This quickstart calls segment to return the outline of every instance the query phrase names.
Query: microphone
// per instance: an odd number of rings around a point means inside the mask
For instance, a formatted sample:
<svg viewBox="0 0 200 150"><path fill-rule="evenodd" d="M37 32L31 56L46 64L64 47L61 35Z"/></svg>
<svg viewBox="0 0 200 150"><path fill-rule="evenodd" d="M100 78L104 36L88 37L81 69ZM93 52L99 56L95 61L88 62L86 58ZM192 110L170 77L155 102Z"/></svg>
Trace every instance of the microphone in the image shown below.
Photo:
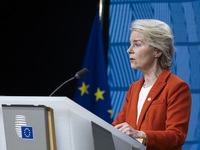
<svg viewBox="0 0 200 150"><path fill-rule="evenodd" d="M76 79L79 79L88 74L89 72L87 68L85 68L81 70L76 73L75 76Z"/></svg>
<svg viewBox="0 0 200 150"><path fill-rule="evenodd" d="M50 94L49 96L51 96L57 91L64 85L72 80L77 79L79 79L83 77L89 73L88 69L86 68L85 68L81 70L76 73L75 76L69 79L63 83Z"/></svg>

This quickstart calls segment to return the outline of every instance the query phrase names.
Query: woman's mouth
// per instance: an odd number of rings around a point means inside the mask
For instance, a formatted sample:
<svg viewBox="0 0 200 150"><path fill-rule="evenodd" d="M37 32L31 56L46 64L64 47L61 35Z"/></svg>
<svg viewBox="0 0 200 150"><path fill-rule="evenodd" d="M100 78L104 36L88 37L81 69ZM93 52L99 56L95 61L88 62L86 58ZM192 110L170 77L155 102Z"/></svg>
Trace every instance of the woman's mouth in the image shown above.
<svg viewBox="0 0 200 150"><path fill-rule="evenodd" d="M135 59L134 58L130 58L130 62L133 62Z"/></svg>

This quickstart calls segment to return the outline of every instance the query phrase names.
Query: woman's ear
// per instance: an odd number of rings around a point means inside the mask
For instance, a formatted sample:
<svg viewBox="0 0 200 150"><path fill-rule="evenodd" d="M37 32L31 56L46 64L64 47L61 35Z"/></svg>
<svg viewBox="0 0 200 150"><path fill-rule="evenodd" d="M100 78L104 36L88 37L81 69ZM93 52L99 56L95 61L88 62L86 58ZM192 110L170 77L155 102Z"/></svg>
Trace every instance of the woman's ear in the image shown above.
<svg viewBox="0 0 200 150"><path fill-rule="evenodd" d="M154 51L156 51L155 56L155 58L159 58L163 53L161 50L157 49Z"/></svg>

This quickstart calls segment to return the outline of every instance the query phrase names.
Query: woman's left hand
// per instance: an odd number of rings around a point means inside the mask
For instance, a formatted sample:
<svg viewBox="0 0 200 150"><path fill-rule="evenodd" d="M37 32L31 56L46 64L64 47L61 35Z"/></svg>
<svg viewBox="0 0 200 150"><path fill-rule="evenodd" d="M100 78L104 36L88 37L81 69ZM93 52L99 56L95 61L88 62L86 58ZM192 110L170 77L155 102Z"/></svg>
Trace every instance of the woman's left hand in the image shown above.
<svg viewBox="0 0 200 150"><path fill-rule="evenodd" d="M119 124L114 127L118 129L119 129L119 130L128 135L134 138L142 138L146 139L146 135L143 131L139 131L132 128L128 123L124 122L124 123Z"/></svg>

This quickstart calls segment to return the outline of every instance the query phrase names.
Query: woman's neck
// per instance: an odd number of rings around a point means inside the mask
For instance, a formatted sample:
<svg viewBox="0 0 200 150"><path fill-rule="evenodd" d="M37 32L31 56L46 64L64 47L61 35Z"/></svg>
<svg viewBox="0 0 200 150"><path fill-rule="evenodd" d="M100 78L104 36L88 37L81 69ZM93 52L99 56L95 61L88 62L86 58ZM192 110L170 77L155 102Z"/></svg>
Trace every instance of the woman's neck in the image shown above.
<svg viewBox="0 0 200 150"><path fill-rule="evenodd" d="M144 83L143 87L146 87L144 88L152 86L155 82L160 74L164 69L159 66L160 67L153 68L146 71L143 71L144 77Z"/></svg>

